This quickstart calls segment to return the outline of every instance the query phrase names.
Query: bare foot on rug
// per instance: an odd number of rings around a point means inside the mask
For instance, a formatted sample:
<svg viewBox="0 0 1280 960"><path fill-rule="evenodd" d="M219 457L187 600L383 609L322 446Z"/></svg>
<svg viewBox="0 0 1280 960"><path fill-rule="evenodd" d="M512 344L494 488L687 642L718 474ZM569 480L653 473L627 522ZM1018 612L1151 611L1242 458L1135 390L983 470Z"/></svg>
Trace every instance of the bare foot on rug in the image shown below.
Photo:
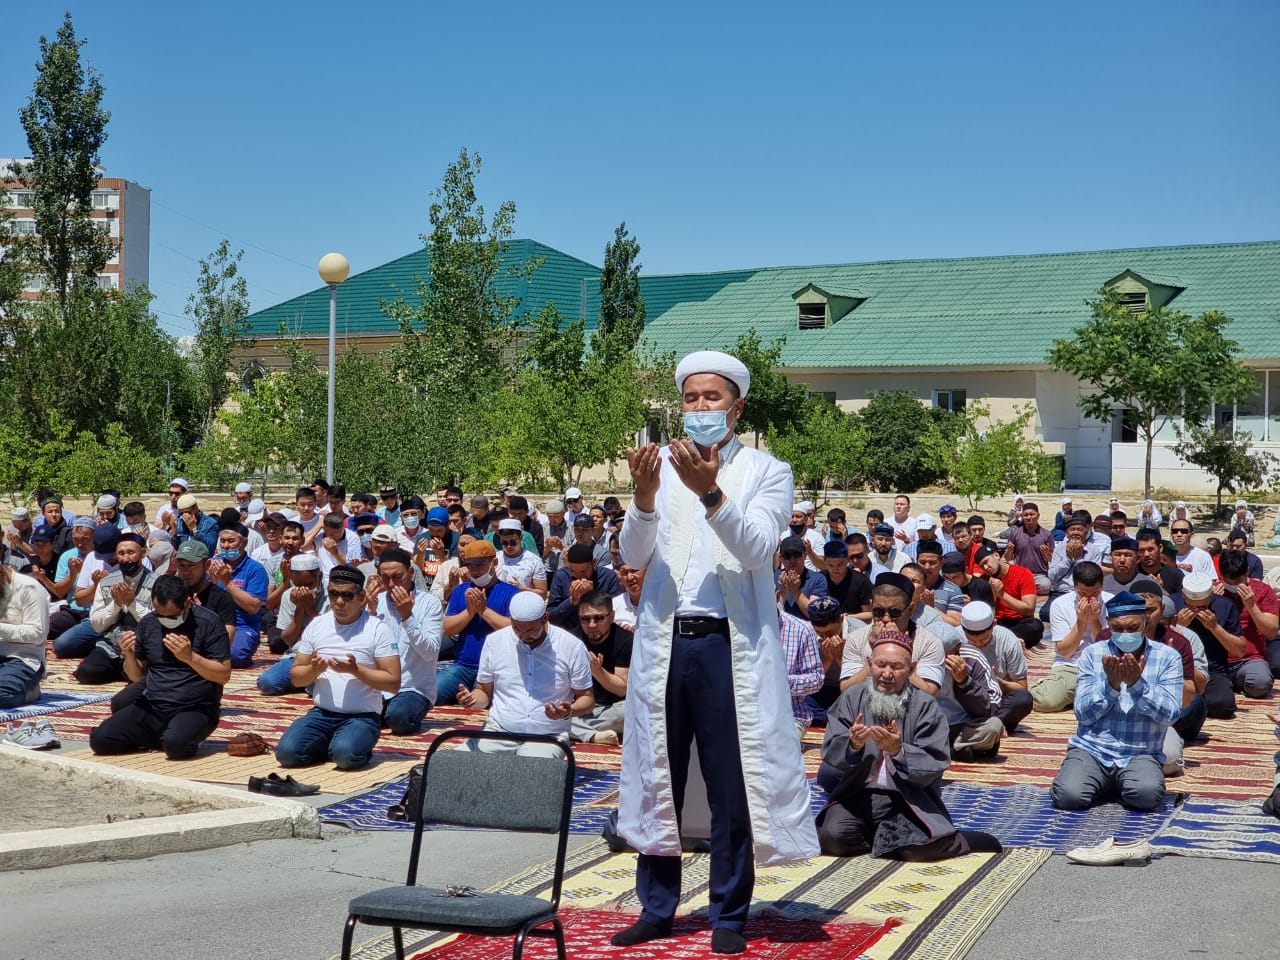
<svg viewBox="0 0 1280 960"><path fill-rule="evenodd" d="M620 742L619 738L616 732L611 730L604 730L593 734L590 742L600 744L612 745L617 746Z"/></svg>

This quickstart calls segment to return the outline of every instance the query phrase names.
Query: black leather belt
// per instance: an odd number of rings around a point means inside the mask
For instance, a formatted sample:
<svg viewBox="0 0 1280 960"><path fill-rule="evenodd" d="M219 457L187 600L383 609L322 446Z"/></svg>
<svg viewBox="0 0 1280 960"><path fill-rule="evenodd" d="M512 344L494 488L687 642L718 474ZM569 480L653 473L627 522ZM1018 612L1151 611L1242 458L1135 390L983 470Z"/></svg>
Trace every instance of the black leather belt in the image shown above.
<svg viewBox="0 0 1280 960"><path fill-rule="evenodd" d="M675 622L675 634L679 636L692 637L699 637L711 634L728 634L728 619L705 617L676 617Z"/></svg>

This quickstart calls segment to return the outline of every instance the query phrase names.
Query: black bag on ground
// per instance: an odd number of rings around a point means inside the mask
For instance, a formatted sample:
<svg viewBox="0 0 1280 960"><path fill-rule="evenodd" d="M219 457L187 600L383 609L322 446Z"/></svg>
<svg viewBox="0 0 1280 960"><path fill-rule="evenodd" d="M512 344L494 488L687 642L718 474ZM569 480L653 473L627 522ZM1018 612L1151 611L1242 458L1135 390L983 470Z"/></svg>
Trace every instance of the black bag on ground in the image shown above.
<svg viewBox="0 0 1280 960"><path fill-rule="evenodd" d="M388 819L396 821L418 822L420 816L422 799L422 785L424 774L424 764L418 764L410 769L408 783L404 794L400 802L389 807L387 813Z"/></svg>

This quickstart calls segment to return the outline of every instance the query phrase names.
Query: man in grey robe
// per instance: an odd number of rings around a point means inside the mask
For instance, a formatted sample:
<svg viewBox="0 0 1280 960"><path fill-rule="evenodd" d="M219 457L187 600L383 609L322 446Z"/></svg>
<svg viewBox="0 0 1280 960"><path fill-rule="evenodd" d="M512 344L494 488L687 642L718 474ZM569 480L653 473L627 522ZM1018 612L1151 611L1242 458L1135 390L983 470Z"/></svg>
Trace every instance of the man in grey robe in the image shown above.
<svg viewBox="0 0 1280 960"><path fill-rule="evenodd" d="M911 638L893 630L874 637L869 678L846 689L830 710L818 782L829 790L830 800L816 818L822 853L835 856L872 855L910 861L935 861L974 852L999 852L1001 844L988 834L955 829L941 795L941 777L950 764L949 726L935 700L907 682L912 669Z"/></svg>

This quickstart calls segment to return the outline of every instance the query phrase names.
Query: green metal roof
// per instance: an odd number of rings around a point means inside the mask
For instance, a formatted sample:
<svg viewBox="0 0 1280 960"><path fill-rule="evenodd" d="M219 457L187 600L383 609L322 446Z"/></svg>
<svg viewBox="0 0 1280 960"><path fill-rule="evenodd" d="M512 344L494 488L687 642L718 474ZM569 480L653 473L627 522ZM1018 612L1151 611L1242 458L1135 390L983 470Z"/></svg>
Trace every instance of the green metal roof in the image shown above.
<svg viewBox="0 0 1280 960"><path fill-rule="evenodd" d="M1126 249L1090 252L903 261L761 269L719 290L702 302L677 304L659 316L652 312L645 332L660 348L677 352L732 346L740 334L754 326L764 343L786 336L781 365L793 368L1001 366L1041 366L1052 342L1089 319L1085 303L1106 282L1127 269L1146 278L1175 277L1185 289L1169 305L1192 315L1217 308L1233 318L1229 333L1238 342L1243 359L1280 358L1280 242ZM857 289L869 299L827 329L799 330L793 292L811 283L825 290Z"/></svg>
<svg viewBox="0 0 1280 960"><path fill-rule="evenodd" d="M1103 284L1128 270L1151 281L1185 288L1169 305L1194 315L1215 308L1233 317L1230 332L1245 359L1280 358L1280 241L1121 250L785 267L640 277L647 308L646 335L660 348L678 353L729 346L753 326L766 344L785 335L782 364L794 368L1005 366L1040 366L1052 342L1089 318L1085 304ZM514 267L535 256L544 260L528 282L503 274L499 291L520 299L518 314L535 314L550 300L568 321L579 316L585 279L587 328L594 328L599 306L599 268L527 238L510 242L506 262ZM338 329L343 337L393 333L396 326L381 312L380 302L403 296L412 303L417 299L415 276L430 276L426 253L421 250L349 278L338 290ZM314 336L327 334L329 290L325 286L248 317L256 336L275 336L283 320L293 335ZM794 293L810 283L828 292L847 291L866 300L829 328L799 331Z"/></svg>

